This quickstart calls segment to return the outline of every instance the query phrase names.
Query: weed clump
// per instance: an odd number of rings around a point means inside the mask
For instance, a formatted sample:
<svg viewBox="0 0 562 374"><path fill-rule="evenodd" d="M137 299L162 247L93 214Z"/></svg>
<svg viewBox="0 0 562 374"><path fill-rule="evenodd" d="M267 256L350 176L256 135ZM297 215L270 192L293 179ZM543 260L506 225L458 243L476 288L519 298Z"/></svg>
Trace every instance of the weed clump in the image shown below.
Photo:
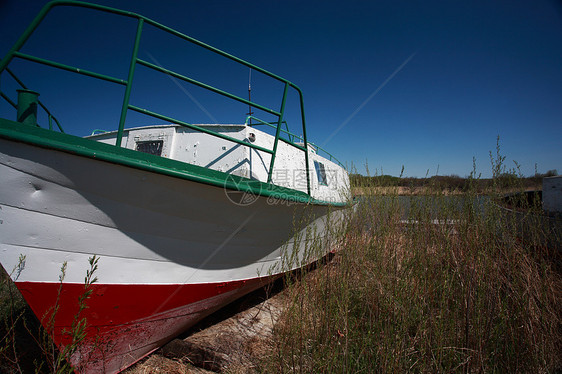
<svg viewBox="0 0 562 374"><path fill-rule="evenodd" d="M84 281L84 291L79 297L77 301L78 310L69 329L63 329L62 333L69 342L62 347L57 347L52 339L55 329L55 320L60 307L60 295L63 289L63 282L66 275L67 263L62 264L59 279L59 287L57 299L46 314L42 318L41 322L35 317L10 278L16 282L25 266L25 256L20 255L19 263L8 275L0 265L0 319L3 325L0 329L0 372L13 373L33 372L38 373L72 373L76 369L80 370L80 367L73 367L71 363L74 355L79 353L80 346L86 337L86 332L88 324L86 318L82 316L82 312L88 307L87 302L93 292L92 285L98 281L94 274L98 268L99 257L93 256L89 258L89 266Z"/></svg>
<svg viewBox="0 0 562 374"><path fill-rule="evenodd" d="M550 235L540 223L529 223L533 235L523 237L517 225L496 202L503 190L517 188L512 181L506 186L506 180L517 180L517 174L505 170L498 146L498 157L492 160L496 180L486 196L477 194L478 179L473 172L463 195L447 196L440 187L427 186L428 193L423 196L401 196L386 189L383 195L375 186L354 185L363 189L363 196L340 239L341 247L332 261L294 283L289 290L290 300L284 315L276 327L268 355L257 366L260 372L472 372L555 372L562 369L562 279L559 267L560 251L551 249L544 239Z"/></svg>

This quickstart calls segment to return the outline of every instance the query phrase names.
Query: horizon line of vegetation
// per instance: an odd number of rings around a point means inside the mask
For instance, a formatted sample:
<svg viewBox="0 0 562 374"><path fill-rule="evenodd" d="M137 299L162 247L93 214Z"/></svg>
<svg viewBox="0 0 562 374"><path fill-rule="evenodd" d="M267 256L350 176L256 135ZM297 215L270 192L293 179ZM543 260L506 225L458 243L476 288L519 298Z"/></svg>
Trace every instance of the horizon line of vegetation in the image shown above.
<svg viewBox="0 0 562 374"><path fill-rule="evenodd" d="M542 185L542 179L546 177L558 176L558 172L555 168L544 173L535 173L533 176L525 177L512 172L506 172L495 177L474 179L470 176L466 177L461 177L455 174L445 175L436 175L429 177L399 177L383 174L384 175L367 176L353 172L349 175L352 186L373 187L417 187L438 186L444 189L456 190L464 190L468 189L470 183L476 183L477 188L484 189L494 183L507 186L513 186L516 181L518 186L527 187L537 187Z"/></svg>

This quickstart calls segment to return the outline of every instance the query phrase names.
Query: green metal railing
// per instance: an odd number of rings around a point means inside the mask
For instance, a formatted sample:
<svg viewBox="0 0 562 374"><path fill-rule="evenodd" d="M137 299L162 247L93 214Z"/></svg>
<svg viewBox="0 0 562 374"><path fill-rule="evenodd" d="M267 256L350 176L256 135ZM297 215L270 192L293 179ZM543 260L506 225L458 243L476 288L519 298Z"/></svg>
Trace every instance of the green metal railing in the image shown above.
<svg viewBox="0 0 562 374"><path fill-rule="evenodd" d="M299 87L285 79L243 60L138 14L99 5L70 0L57 0L46 4L24 33L0 63L0 75L5 69L17 80L23 88L27 88L7 68L8 64L15 58L22 59L102 80L125 86L125 90L116 138L116 147L121 146L127 112L130 110L184 126L197 131L201 132L271 154L271 159L267 182L271 184L278 143L280 139L285 142L303 151L305 155L305 164L307 179L307 189L309 196L311 191L310 184L308 146L307 140L303 98L302 92ZM70 6L86 8L136 19L138 21L128 75L126 80L37 57L19 51L50 11L57 6ZM130 100L136 65L141 65L151 69L197 86L263 111L278 118L277 122L267 123L276 129L275 138L272 149L268 149L182 121L132 105ZM280 109L276 110L245 99L191 78L148 62L139 58L138 54L143 28L147 24L252 69L284 83L284 89ZM296 90L299 96L303 137L297 137L303 141L303 147L291 141L280 138L281 132L289 133L282 129L286 101L289 88ZM42 108L49 114L49 128L52 129L51 119L55 121L61 131L63 131L59 123L48 111L41 103ZM3 94L2 95L12 106L16 105Z"/></svg>
<svg viewBox="0 0 562 374"><path fill-rule="evenodd" d="M281 129L281 132L288 135L289 139L280 138L282 141L295 147L301 149L305 148L294 143L296 139L304 144L304 139L300 136L290 132L287 125L285 121L282 121L286 129ZM277 128L276 124L262 120L254 116L247 116L246 118L245 125L251 126L264 125L274 128ZM336 163L343 168L346 169L346 168L340 161L327 151L321 147L313 143L309 143L309 145L315 148L317 153L323 152L322 153L329 158L329 160ZM259 123L250 123L251 118Z"/></svg>
<svg viewBox="0 0 562 374"><path fill-rule="evenodd" d="M44 110L47 116L48 120L49 129L53 131L53 121L55 122L60 132L64 133L64 131L58 120L53 116L47 108L42 102L38 100L37 102L40 107ZM29 89L10 69L6 67L5 69L8 73L19 85L23 89ZM0 91L0 97L1 97L16 110L18 109L18 105L11 100L6 94Z"/></svg>
<svg viewBox="0 0 562 374"><path fill-rule="evenodd" d="M253 127L255 126L264 125L268 126L272 128L276 128L277 127L276 122L274 125L273 123L262 120L254 116L250 115L248 116L247 116L245 121L245 125ZM287 134L289 137L289 144L293 145L295 145L291 143L294 142L294 138L301 138L290 132L289 131L288 126L286 121L282 121L282 125L285 125L285 129L281 128L281 132ZM258 123L251 123L251 119L258 121ZM286 140L282 138L281 138L281 140Z"/></svg>

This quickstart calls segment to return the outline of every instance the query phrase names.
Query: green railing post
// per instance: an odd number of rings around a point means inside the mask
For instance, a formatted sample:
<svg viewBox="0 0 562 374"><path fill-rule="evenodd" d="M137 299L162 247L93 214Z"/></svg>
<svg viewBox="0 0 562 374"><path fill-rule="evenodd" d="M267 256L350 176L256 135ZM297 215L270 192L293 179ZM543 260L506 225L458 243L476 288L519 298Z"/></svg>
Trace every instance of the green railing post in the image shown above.
<svg viewBox="0 0 562 374"><path fill-rule="evenodd" d="M116 140L116 146L119 147L121 146L122 139L125 123L127 113L129 106L129 102L134 74L137 61L138 52L144 19L139 17L136 35L135 42L133 49L127 82L124 97L118 130Z"/></svg>
<svg viewBox="0 0 562 374"><path fill-rule="evenodd" d="M38 99L39 93L30 90L24 89L17 90L18 94L17 113L17 122L27 125L33 126L37 126L37 117Z"/></svg>
<svg viewBox="0 0 562 374"><path fill-rule="evenodd" d="M289 84L286 81L285 86L281 105L280 114L276 130L276 134L272 151L270 166L268 173L268 178L267 183L272 183L272 176L277 147L280 135L284 112Z"/></svg>
<svg viewBox="0 0 562 374"><path fill-rule="evenodd" d="M305 116L304 111L304 103L302 91L297 87L295 87L299 93L301 110L301 118L302 124L303 136L305 151L306 177L307 175L307 191L309 195L311 194L310 177L309 165L308 144L306 132Z"/></svg>
<svg viewBox="0 0 562 374"><path fill-rule="evenodd" d="M48 12L50 11L53 6L53 3L49 3L43 7L39 13L21 36L10 50L6 55L4 59L0 61L0 73L4 70L13 58L15 52L19 51L34 31L45 17Z"/></svg>

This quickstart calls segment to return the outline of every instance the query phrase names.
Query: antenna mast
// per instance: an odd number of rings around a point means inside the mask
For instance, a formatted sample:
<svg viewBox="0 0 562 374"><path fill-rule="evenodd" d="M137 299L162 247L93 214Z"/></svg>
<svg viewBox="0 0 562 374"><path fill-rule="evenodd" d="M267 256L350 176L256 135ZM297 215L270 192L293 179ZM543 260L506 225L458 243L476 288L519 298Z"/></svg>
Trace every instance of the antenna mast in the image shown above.
<svg viewBox="0 0 562 374"><path fill-rule="evenodd" d="M251 103L251 73L252 69L250 68L249 72L249 76L248 93L248 99ZM252 108L251 104L249 104L249 113L248 111L247 115L252 116L253 115ZM253 124L252 123L252 118L249 118L249 125Z"/></svg>

